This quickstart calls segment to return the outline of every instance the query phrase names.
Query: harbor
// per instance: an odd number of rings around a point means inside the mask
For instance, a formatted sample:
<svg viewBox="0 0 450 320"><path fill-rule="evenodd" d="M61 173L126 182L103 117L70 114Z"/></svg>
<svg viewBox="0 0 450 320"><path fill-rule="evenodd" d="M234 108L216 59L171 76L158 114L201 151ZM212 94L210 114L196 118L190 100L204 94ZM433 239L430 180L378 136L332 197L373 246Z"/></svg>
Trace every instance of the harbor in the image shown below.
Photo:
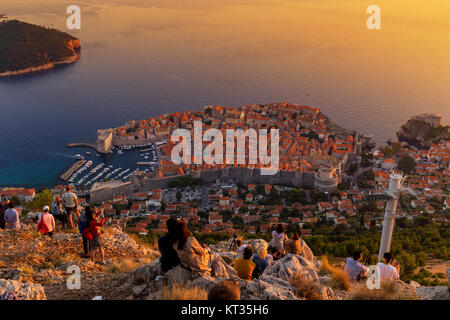
<svg viewBox="0 0 450 320"><path fill-rule="evenodd" d="M156 171L159 165L159 154L158 147L154 144L150 144L143 146L135 146L133 145L112 147L107 154L98 153L87 151L93 146L88 144L77 145L71 147L78 147L83 155L77 154L72 156L79 160L68 169L60 178L66 183L71 184L78 189L84 190L89 189L96 183L114 180L119 180L124 182L129 181L132 175L137 171L143 171L148 173Z"/></svg>
<svg viewBox="0 0 450 320"><path fill-rule="evenodd" d="M86 160L83 159L78 161L74 164L63 174L60 177L62 180L67 181L74 173L76 171L86 163Z"/></svg>

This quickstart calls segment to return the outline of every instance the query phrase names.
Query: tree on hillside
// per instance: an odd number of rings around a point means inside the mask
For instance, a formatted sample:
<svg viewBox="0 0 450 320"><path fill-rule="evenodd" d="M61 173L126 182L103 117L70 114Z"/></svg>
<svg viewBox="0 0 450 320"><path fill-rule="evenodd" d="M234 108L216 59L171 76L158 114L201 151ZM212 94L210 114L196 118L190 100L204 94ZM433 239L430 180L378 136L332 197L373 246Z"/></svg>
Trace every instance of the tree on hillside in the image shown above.
<svg viewBox="0 0 450 320"><path fill-rule="evenodd" d="M413 173L416 167L416 163L414 159L410 156L409 155L405 155L399 160L398 164L398 168L404 172L409 174Z"/></svg>
<svg viewBox="0 0 450 320"><path fill-rule="evenodd" d="M33 200L26 205L28 211L42 211L43 207L46 206L50 206L53 201L53 196L51 190L47 189L43 189L40 193L37 194Z"/></svg>

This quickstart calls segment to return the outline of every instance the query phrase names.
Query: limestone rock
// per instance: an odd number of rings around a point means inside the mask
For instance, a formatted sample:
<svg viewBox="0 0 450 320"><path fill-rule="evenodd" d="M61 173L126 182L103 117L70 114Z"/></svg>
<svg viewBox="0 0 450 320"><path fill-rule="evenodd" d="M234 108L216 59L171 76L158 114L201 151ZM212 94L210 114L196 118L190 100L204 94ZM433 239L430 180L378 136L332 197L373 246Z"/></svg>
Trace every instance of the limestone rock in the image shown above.
<svg viewBox="0 0 450 320"><path fill-rule="evenodd" d="M23 272L20 269L14 268L10 269L6 269L0 270L0 278L3 279L10 280L14 280L21 281L23 276Z"/></svg>
<svg viewBox="0 0 450 320"><path fill-rule="evenodd" d="M226 278L238 277L236 270L224 261L224 259L218 254L214 254L212 261L212 267L213 273L215 277Z"/></svg>
<svg viewBox="0 0 450 320"><path fill-rule="evenodd" d="M159 259L154 259L151 263L141 267L135 271L134 271L133 275L134 279L133 280L135 284L147 283L145 284L147 284L154 280L158 275L162 274L161 265Z"/></svg>
<svg viewBox="0 0 450 320"><path fill-rule="evenodd" d="M241 285L241 299L258 300L299 300L295 295L295 290L289 282L272 276L263 274L259 279L255 279L248 282L243 282Z"/></svg>
<svg viewBox="0 0 450 320"><path fill-rule="evenodd" d="M176 266L178 267L173 268L167 272L165 273L164 277L168 282L169 283L175 283L173 282L180 283L186 283L192 279L191 271L185 268L180 265Z"/></svg>
<svg viewBox="0 0 450 320"><path fill-rule="evenodd" d="M29 300L46 300L46 295L44 290L42 286L38 284L36 284L29 282L25 282L23 283L16 280L10 280L0 279L0 294L4 294L6 292L15 293L20 299Z"/></svg>
<svg viewBox="0 0 450 320"><path fill-rule="evenodd" d="M421 297L422 300L450 300L450 291L448 287L446 286L423 287L422 286L418 288L417 287L416 294L417 296Z"/></svg>
<svg viewBox="0 0 450 320"><path fill-rule="evenodd" d="M288 281L292 279L297 275L304 275L314 281L319 281L317 268L314 264L303 257L298 255L288 254L287 255L270 266L265 269L263 275L269 275L281 279Z"/></svg>

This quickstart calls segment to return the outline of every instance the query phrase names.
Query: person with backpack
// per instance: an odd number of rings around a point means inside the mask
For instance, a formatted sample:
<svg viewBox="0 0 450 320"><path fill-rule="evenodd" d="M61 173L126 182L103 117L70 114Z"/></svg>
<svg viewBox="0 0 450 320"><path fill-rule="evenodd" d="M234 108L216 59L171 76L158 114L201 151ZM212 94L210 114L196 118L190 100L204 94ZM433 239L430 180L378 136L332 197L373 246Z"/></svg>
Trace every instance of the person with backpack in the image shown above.
<svg viewBox="0 0 450 320"><path fill-rule="evenodd" d="M51 238L55 229L55 221L53 215L49 213L49 209L50 210L48 206L44 206L43 211L43 212L40 216L37 227L38 232L40 232L44 235L48 235Z"/></svg>
<svg viewBox="0 0 450 320"><path fill-rule="evenodd" d="M101 264L105 264L104 251L101 239L102 227L105 221L105 218L102 211L98 211L94 209L95 211L92 210L86 211L86 215L89 231L92 237L92 238L89 242L90 255L92 260L95 261L95 252L100 251L102 259ZM102 216L100 223L97 220L99 216Z"/></svg>
<svg viewBox="0 0 450 320"><path fill-rule="evenodd" d="M88 224L86 212L88 211L90 212L91 211L91 207L90 206L86 206L85 210L85 214L80 215L79 223L78 225L79 231L82 237L82 241L84 253L84 257L89 257L89 246L90 240L94 239L93 238L89 230L89 224Z"/></svg>
<svg viewBox="0 0 450 320"><path fill-rule="evenodd" d="M78 215L79 217L78 209L77 211L78 203L78 199L75 193L71 192L71 187L69 184L66 188L66 192L62 195L61 199L63 203L65 208L66 214L65 218L67 223L69 224L71 229L73 229L73 223L72 214L74 213Z"/></svg>

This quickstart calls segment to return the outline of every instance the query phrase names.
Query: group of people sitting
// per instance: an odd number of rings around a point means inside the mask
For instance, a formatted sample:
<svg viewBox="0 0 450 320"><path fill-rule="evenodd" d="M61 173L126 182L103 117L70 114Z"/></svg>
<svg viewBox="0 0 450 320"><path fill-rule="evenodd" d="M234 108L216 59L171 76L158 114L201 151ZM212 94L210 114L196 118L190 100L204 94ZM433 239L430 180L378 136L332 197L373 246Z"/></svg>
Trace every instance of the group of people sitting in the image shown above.
<svg viewBox="0 0 450 320"><path fill-rule="evenodd" d="M187 269L200 276L211 273L212 260L214 259L209 249L206 245L199 243L195 237L191 236L185 222L172 217L166 221L168 233L158 239L158 246L161 253L160 261L163 272L166 272L179 265ZM280 224L273 233L273 238L269 247L264 242L256 249L256 253L253 253L253 249L247 245L243 245L240 240L236 240L238 257L233 261L232 265L241 279L249 281L253 278L258 278L264 271L269 266L275 261L283 257L286 253L301 254L302 250L300 239L297 233L293 234L292 239L288 239L284 231L284 225ZM269 248L271 254L267 253Z"/></svg>
<svg viewBox="0 0 450 320"><path fill-rule="evenodd" d="M368 276L369 268L363 264L361 262L363 258L361 251L355 251L352 256L347 258L346 263L344 269L348 276L351 281L365 281ZM378 263L376 266L377 268L377 275L380 281L397 280L399 279L400 268L399 264L395 261L393 256L391 252L386 252L383 257L383 261Z"/></svg>
<svg viewBox="0 0 450 320"><path fill-rule="evenodd" d="M302 244L298 233L293 233L293 234L290 240L285 232L284 224L279 224L276 229L272 233L272 239L268 247L264 241L256 249L256 253L253 255L253 250L249 245L243 244L241 240L236 241L238 247L237 252L240 256L234 260L233 265L237 272L240 278L249 281L253 278L259 278L263 271L275 261L280 259L288 253L299 255L303 253Z"/></svg>

